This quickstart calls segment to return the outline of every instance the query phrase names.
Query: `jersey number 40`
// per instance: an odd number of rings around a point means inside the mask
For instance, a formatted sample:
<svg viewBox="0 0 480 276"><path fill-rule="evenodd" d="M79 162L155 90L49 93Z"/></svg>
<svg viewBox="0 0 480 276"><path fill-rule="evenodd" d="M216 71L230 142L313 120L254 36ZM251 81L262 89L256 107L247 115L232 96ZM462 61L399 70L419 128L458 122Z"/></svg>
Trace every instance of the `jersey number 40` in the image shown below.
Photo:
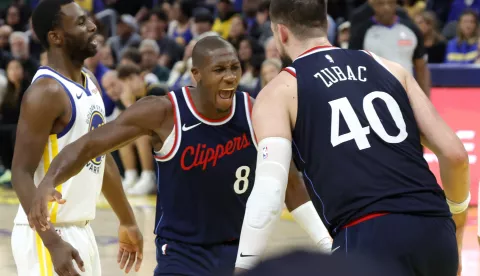
<svg viewBox="0 0 480 276"><path fill-rule="evenodd" d="M334 147L354 139L360 151L371 147L366 135L370 134L370 127L383 140L388 143L399 143L403 141L407 138L408 134L406 130L406 124L399 106L393 97L387 93L379 91L375 91L366 95L363 100L363 109L370 126L362 127L357 115L354 110L348 99L345 97L328 102L332 109L331 132L331 143ZM387 133L373 105L375 99L383 100L395 123L399 130L399 132L396 136L392 136ZM339 135L339 130L340 114L342 115L350 131L351 132Z"/></svg>

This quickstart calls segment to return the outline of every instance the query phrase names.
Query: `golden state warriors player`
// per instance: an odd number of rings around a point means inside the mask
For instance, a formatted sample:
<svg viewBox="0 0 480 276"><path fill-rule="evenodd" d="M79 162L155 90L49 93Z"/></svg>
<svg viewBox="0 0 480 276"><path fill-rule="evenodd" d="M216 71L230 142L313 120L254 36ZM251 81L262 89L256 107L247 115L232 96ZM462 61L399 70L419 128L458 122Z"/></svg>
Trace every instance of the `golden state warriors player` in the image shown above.
<svg viewBox="0 0 480 276"><path fill-rule="evenodd" d="M462 143L442 119L410 73L399 65L365 51L346 50L331 46L327 38L327 13L325 0L271 0L270 12L274 37L280 53L294 61L261 91L253 110L253 124L259 143L259 153L254 190L249 198L241 235L239 251L245 254L256 255L263 253L273 223L277 217L272 215L279 209L287 182L281 172L290 166L292 145L295 162L308 180L312 201L333 238L334 254L359 254L388 262L398 267L396 271L406 276L422 275L453 276L457 275L467 208L470 200L469 187L469 166L468 157ZM438 184L423 156L422 143L433 151L439 160L444 191ZM257 262L255 257L246 258L238 255L236 265L240 269L249 269ZM265 220L261 227L252 223L261 218Z"/></svg>
<svg viewBox="0 0 480 276"><path fill-rule="evenodd" d="M33 14L32 23L35 32L48 53L48 66L39 68L23 98L13 161L12 178L13 186L21 202L15 221L12 237L12 249L19 276L85 275L92 276L101 276L100 258L94 235L89 223L95 216L97 198L102 191L120 220L119 236L121 264L128 271L138 258L136 269L140 266L142 256L143 240L132 211L123 191L118 170L111 156L101 155L93 157L75 175L59 184L57 191L62 193L66 202L62 205L52 202L48 207L49 224L44 227L37 224L34 231L30 226L27 217L36 189L47 171L52 160L65 147L90 131L102 126L105 122L105 112L101 94L94 76L89 72L82 68L84 60L96 53L96 44L94 38L97 28L88 18L84 11L72 0L45 0L40 2Z"/></svg>
<svg viewBox="0 0 480 276"><path fill-rule="evenodd" d="M231 44L219 37L207 37L198 41L192 52L193 72L198 87L188 87L170 92L167 96L146 96L127 109L117 119L91 132L63 150L53 162L49 171L40 186L50 188L43 196L38 192L32 212L32 219L46 224L46 216L42 214L46 208L46 198L53 198L53 188L76 173L93 157L112 150L142 135L151 135L158 167L156 227L157 266L153 275L186 275L197 276L232 275L246 202L251 191L255 173L256 142L250 120L252 100L245 92L236 91L241 75L241 67L235 50ZM317 246L330 249L330 237L315 210L302 182L298 180L298 171L292 168L286 203L293 216L310 234ZM289 176L289 168L284 173Z"/></svg>

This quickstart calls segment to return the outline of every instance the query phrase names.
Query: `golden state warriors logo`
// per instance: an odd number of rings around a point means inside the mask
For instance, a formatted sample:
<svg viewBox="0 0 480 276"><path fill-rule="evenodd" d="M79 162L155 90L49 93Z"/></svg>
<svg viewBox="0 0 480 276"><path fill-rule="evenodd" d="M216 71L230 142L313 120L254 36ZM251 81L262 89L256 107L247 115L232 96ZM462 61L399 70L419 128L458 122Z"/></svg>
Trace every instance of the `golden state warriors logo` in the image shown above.
<svg viewBox="0 0 480 276"><path fill-rule="evenodd" d="M87 122L89 126L89 131L92 131L97 128L100 127L105 124L105 120L103 114L103 109L99 106L96 105L91 107L88 116ZM97 174L98 174L105 155L103 155L90 160L87 164L87 168L88 166L89 170Z"/></svg>

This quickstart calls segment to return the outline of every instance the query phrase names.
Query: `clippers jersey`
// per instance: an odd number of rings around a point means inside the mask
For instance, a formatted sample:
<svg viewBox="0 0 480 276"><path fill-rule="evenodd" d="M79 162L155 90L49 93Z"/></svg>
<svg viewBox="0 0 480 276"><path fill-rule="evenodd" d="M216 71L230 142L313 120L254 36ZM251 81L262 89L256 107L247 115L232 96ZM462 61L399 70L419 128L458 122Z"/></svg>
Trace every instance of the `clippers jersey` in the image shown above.
<svg viewBox="0 0 480 276"><path fill-rule="evenodd" d="M155 152L158 172L158 186L155 234L163 238L194 244L213 244L226 242L235 239L239 239L247 200L254 184L257 152L250 118L251 104L248 94L244 92L235 92L230 114L223 119L213 121L206 118L197 111L190 96L188 86L167 94L174 108L174 129L159 152Z"/></svg>
<svg viewBox="0 0 480 276"><path fill-rule="evenodd" d="M444 193L431 172L425 159L420 141L420 133L407 95L401 83L388 70L376 56L364 51L345 50L332 47L316 47L299 56L286 71L296 77L298 94L298 111L296 124L293 133L293 151L295 162L304 175L306 183L315 206L331 235L335 236L339 229L349 223L371 214L382 212L412 214L427 216L451 216Z"/></svg>
<svg viewBox="0 0 480 276"><path fill-rule="evenodd" d="M71 117L69 123L61 133L50 135L37 169L34 174L34 182L37 187L45 175L51 162L60 151L69 144L75 141L92 130L105 124L105 115L104 106L101 93L97 88L94 82L84 73L86 81L83 87L48 67L40 67L33 78L32 83L41 78L52 78L62 85L70 100L71 106ZM52 223L63 223L87 221L95 219L96 209L96 203L101 191L104 171L105 156L101 156L89 161L83 169L76 175L72 177L67 181L56 188L62 194L63 198L67 200L65 204L49 203L49 210ZM14 222L17 224L28 224L28 220L21 204Z"/></svg>

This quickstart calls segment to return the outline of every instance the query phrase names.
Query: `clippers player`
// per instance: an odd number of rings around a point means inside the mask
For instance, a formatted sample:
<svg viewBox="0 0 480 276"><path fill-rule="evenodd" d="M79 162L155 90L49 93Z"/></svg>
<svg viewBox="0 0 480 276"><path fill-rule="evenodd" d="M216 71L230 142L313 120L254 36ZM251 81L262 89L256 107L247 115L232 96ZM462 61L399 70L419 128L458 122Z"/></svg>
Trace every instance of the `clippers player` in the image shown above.
<svg viewBox="0 0 480 276"><path fill-rule="evenodd" d="M259 95L253 111L253 122L256 136L259 142L259 152L254 190L249 198L240 241L239 252L250 255L262 254L274 221L278 216L272 216L260 227L251 223L256 218L280 209L287 181L283 172L289 165L292 145L297 166L311 185L307 185L317 210L334 240L333 246L334 254L359 254L378 259L382 258L398 266L403 275L427 275L450 276L456 275L461 247L467 208L470 199L469 188L469 163L464 147L456 135L443 121L411 75L399 65L364 51L345 50L331 46L326 37L327 29L326 0L273 0L269 9L277 47L283 56L296 60L264 88ZM445 190L441 189L423 157L422 143L434 151L440 162L442 182ZM257 260L239 255L236 264L237 268L250 269ZM262 149L268 152L268 156L261 155ZM265 196L275 193L275 198Z"/></svg>
<svg viewBox="0 0 480 276"><path fill-rule="evenodd" d="M233 273L239 238L247 199L253 187L257 151L250 118L252 100L247 93L236 91L241 75L241 67L235 50L231 44L219 37L211 36L199 40L192 52L193 66L192 72L197 84L196 88L188 87L168 93L168 96L148 96L141 99L127 109L115 120L81 138L69 148L62 151L53 163L41 186L49 187L50 191L43 195L51 195L53 187L76 173L90 158L117 148L143 135L151 135L158 168L158 178L157 211L155 228L157 253L157 265L154 275L229 275ZM297 221L310 233L316 244L331 248L329 235L316 212L296 169L291 168L291 178L286 203ZM46 198L38 196L33 218L43 224Z"/></svg>
<svg viewBox="0 0 480 276"><path fill-rule="evenodd" d="M129 271L137 258L136 271L140 268L143 244L142 236L136 224L132 210L124 194L119 173L113 158L109 155L97 155L89 159L87 165L82 167L70 178L63 180L56 189L64 195L65 204L50 203L48 207L49 223L42 226L35 224L36 231L31 229L27 216L36 192L41 192L37 187L45 175L54 157L63 149L91 130L102 126L105 122L104 105L99 87L90 71L82 70L83 60L95 54L97 46L94 38L97 28L88 18L85 12L72 0L45 0L39 3L32 16L32 25L42 45L46 47L49 61L48 66L39 68L22 100L21 111L17 129L17 137L13 160L12 183L21 205L15 218L12 234L12 249L19 276L44 275L85 275L92 276L101 275L100 258L94 234L88 222L95 218L96 200L102 191L120 220L119 237L119 256L123 258L120 267L124 268L128 259L126 271ZM76 261L77 269L72 261Z"/></svg>

